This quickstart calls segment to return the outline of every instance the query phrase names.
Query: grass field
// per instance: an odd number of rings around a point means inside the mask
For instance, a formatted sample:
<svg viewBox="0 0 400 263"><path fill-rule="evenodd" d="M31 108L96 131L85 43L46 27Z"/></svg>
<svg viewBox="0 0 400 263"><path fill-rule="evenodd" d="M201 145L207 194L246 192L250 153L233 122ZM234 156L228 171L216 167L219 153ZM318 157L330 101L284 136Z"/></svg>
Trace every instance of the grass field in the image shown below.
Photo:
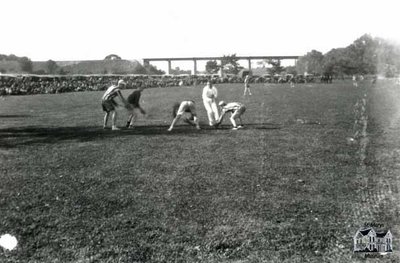
<svg viewBox="0 0 400 263"><path fill-rule="evenodd" d="M0 262L365 262L363 258L353 253L353 235L364 222L379 222L390 228L395 238L393 250L398 251L399 224L397 162L400 157L398 133L400 129L399 112L395 106L400 93L394 83L381 81L374 88L366 81L357 90L348 82L338 82L331 85L304 84L291 88L287 85L252 85L252 97L242 97L243 85L218 85L220 100L243 102L248 109L243 117L245 129L233 131L227 117L221 129L207 128L206 113L201 102L201 86L144 90L141 103L148 114L139 118L136 129L116 131L102 130L101 92L70 93L66 94L4 97L0 99L0 234L9 233L17 237L19 244L14 251L0 250ZM199 131L180 122L170 134L166 131L171 121L171 105L185 99L195 99L203 129ZM400 257L395 251L378 262L398 262ZM125 125L127 114L120 111L119 126ZM366 111L357 110L364 97ZM359 124L368 117L368 126Z"/></svg>

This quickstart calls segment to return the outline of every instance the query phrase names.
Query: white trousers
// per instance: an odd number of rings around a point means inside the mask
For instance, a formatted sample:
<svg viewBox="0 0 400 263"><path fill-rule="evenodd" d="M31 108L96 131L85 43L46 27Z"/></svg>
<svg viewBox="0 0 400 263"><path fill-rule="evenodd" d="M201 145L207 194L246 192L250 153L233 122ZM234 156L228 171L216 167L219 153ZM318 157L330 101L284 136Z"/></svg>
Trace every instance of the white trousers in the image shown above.
<svg viewBox="0 0 400 263"><path fill-rule="evenodd" d="M217 105L215 99L207 98L203 98L203 103L207 112L208 117L210 126L213 126L219 118L219 114Z"/></svg>

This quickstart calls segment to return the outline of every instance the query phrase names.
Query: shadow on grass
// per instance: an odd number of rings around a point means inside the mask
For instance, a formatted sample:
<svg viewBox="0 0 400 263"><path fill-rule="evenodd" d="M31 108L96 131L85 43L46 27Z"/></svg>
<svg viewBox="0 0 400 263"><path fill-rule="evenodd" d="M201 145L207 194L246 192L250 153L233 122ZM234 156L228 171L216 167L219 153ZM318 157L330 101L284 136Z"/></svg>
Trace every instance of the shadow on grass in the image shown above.
<svg viewBox="0 0 400 263"><path fill-rule="evenodd" d="M146 126L138 126L132 129L125 128L121 128L121 130L115 131L97 126L77 127L42 127L32 126L12 128L0 129L0 148L12 148L20 146L36 144L54 144L62 141L73 140L81 142L102 140L119 137L137 135L145 135L152 136L157 135L180 136L184 135L189 136L193 135L198 136L207 136L210 132L218 130L226 130L231 129L231 126L225 125L216 129L212 127L206 126L199 130L187 125L177 125L172 132L167 131L169 125L148 125ZM245 129L279 129L278 125L274 124L247 124Z"/></svg>
<svg viewBox="0 0 400 263"><path fill-rule="evenodd" d="M0 118L19 118L32 117L29 115L6 115L0 114Z"/></svg>
<svg viewBox="0 0 400 263"><path fill-rule="evenodd" d="M282 125L281 124L271 123L257 123L253 124L244 124L243 127L244 127L243 130L262 129L268 130L281 129L282 127ZM233 128L233 126L231 125L225 124L227 125L219 125L217 129L213 127L208 126L201 129L210 130L229 130Z"/></svg>
<svg viewBox="0 0 400 263"><path fill-rule="evenodd" d="M282 127L282 125L281 124L271 123L257 123L255 124L245 124L244 127L250 129L281 129Z"/></svg>
<svg viewBox="0 0 400 263"><path fill-rule="evenodd" d="M19 146L36 144L40 143L49 144L57 143L62 141L73 140L81 142L90 141L96 141L125 136L138 135L154 135L169 134L167 130L168 126L141 126L133 129L121 128L121 130L113 131L110 129L102 129L102 127L96 126L64 127L48 127L29 126L25 127L21 127L0 129L0 148L11 148ZM197 132L195 129L185 129L182 132L186 133Z"/></svg>

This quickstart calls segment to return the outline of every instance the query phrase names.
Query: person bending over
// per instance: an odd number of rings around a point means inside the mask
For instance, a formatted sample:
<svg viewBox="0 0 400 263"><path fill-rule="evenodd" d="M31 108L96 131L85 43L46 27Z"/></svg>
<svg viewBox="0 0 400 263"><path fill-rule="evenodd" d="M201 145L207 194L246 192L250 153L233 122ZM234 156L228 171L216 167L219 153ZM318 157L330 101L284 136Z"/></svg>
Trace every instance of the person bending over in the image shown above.
<svg viewBox="0 0 400 263"><path fill-rule="evenodd" d="M197 117L195 102L190 100L185 100L187 101L183 101L180 103L176 103L173 107L173 111L172 113L174 118L168 130L168 131L172 131L172 130L174 126L181 117L185 113L189 115L188 118L186 116L183 120L187 123L193 126L197 126L195 127L200 130L199 121Z"/></svg>

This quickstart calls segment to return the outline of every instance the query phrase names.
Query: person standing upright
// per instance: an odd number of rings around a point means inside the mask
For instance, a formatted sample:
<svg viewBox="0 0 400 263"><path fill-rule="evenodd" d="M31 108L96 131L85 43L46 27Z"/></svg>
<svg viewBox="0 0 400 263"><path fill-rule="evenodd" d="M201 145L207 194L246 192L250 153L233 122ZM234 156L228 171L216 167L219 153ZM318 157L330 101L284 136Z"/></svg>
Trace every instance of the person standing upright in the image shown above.
<svg viewBox="0 0 400 263"><path fill-rule="evenodd" d="M218 92L215 86L213 85L212 80L209 80L206 85L203 89L202 97L203 101L203 103L207 112L207 115L209 120L209 124L210 126L214 126L216 122L219 118L218 108L217 106L216 99L218 96Z"/></svg>
<svg viewBox="0 0 400 263"><path fill-rule="evenodd" d="M244 92L243 96L247 95L245 94L248 93L250 94L248 95L252 95L250 88L249 82L250 80L250 74L246 75L246 76L244 80Z"/></svg>
<svg viewBox="0 0 400 263"><path fill-rule="evenodd" d="M105 114L103 122L103 129L106 129L108 118L110 113L112 113L112 130L119 130L119 129L116 125L117 116L116 107L118 107L118 103L114 100L118 97L120 98L125 107L127 107L127 103L121 92L121 87L125 87L126 83L121 79L120 81L119 79L117 86L113 85L108 88L102 97L102 107L104 112L105 110Z"/></svg>

